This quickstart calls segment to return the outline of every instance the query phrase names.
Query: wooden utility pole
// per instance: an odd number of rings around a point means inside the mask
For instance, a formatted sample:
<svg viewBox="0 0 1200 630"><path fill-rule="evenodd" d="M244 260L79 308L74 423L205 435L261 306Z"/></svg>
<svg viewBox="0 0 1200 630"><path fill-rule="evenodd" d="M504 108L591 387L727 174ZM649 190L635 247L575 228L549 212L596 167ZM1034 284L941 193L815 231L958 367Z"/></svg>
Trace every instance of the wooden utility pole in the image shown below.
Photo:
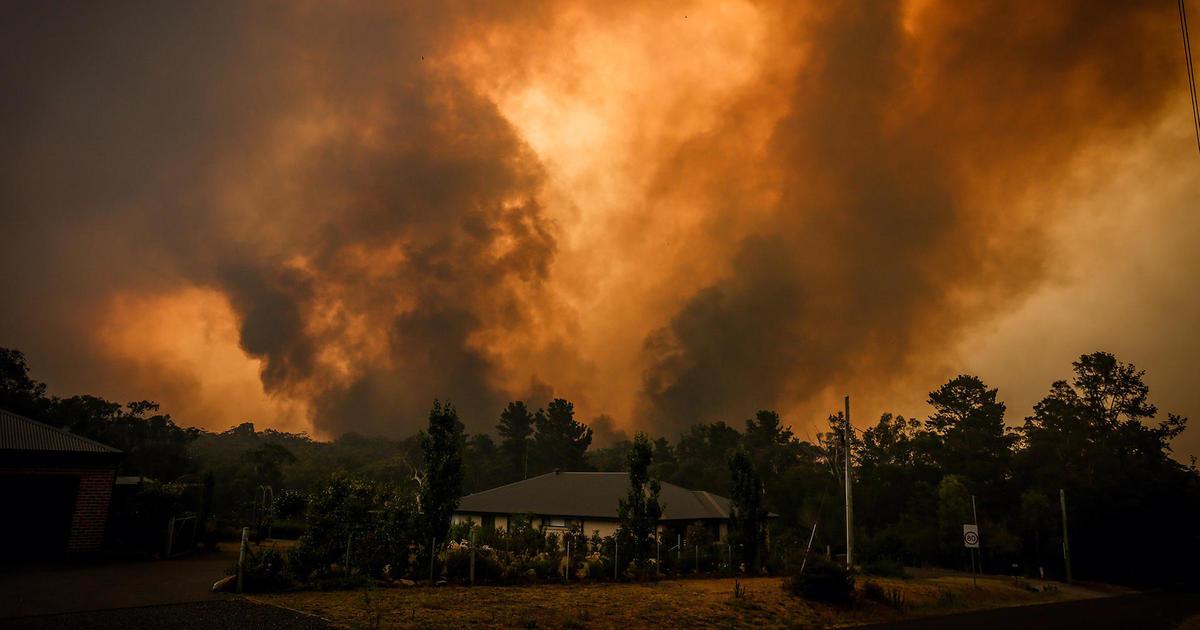
<svg viewBox="0 0 1200 630"><path fill-rule="evenodd" d="M844 432L845 442L845 500L846 518L846 568L853 568L853 511L851 477L851 432L849 395L845 399L845 428Z"/></svg>
<svg viewBox="0 0 1200 630"><path fill-rule="evenodd" d="M1072 580L1071 564L1068 537L1067 514L1065 499L1065 490L1060 488L1060 503L1062 515L1063 527L1063 553L1065 564L1065 573L1066 583L1070 584Z"/></svg>

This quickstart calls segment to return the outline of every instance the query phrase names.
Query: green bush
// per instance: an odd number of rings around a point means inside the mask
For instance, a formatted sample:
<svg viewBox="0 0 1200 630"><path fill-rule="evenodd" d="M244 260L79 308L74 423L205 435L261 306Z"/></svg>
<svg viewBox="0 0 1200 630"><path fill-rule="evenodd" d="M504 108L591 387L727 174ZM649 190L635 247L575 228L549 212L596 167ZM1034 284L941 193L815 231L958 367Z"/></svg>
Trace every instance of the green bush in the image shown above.
<svg viewBox="0 0 1200 630"><path fill-rule="evenodd" d="M783 587L785 591L794 596L800 596L810 600L845 606L852 603L854 588L854 577L841 565L819 559L810 559L803 573L798 572L788 577L784 582Z"/></svg>
<svg viewBox="0 0 1200 630"><path fill-rule="evenodd" d="M372 576L398 576L410 574L416 577L427 577L429 564L428 545L412 540L413 521L416 510L411 498L392 487L343 473L338 473L332 476L324 488L313 496L308 506L306 531L299 545L292 553L296 574L304 579L322 579L336 573L334 567L346 564L348 554L349 568Z"/></svg>
<svg viewBox="0 0 1200 630"><path fill-rule="evenodd" d="M287 520L298 519L302 519L306 512L311 498L305 493L290 489L285 489L275 496L273 506L274 512L279 518Z"/></svg>

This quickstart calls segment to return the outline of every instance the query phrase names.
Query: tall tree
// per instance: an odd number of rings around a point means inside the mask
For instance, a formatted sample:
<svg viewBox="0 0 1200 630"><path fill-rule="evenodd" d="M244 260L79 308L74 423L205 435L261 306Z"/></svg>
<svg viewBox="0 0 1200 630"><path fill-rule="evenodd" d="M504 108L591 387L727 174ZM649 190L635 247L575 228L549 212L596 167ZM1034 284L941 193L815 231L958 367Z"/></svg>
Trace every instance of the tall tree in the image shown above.
<svg viewBox="0 0 1200 630"><path fill-rule="evenodd" d="M0 409L32 418L40 419L47 402L45 397L46 385L30 378L28 365L24 354L16 349L0 348Z"/></svg>
<svg viewBox="0 0 1200 630"><path fill-rule="evenodd" d="M659 500L661 487L658 481L649 477L649 469L653 455L653 448L649 439L644 433L638 432L629 450L627 459L629 473L630 487L627 496L619 501L618 512L621 526L628 534L633 548L632 555L637 567L643 568L647 566L662 510Z"/></svg>
<svg viewBox="0 0 1200 630"><path fill-rule="evenodd" d="M729 495L729 476L718 466L714 466L713 462L728 461L731 452L737 448L741 439L741 434L733 427L721 420L710 424L694 425L684 432L675 451L678 462L673 479L667 479L683 483L690 488L712 492L723 495Z"/></svg>
<svg viewBox="0 0 1200 630"><path fill-rule="evenodd" d="M1008 473L1012 452L1017 436L1004 425L1005 404L997 400L997 390L988 388L977 376L959 375L928 395L928 403L934 408L934 412L925 423L927 430L938 439L931 443L932 458L941 468L942 473L960 475L979 484L993 486L1003 480Z"/></svg>
<svg viewBox="0 0 1200 630"><path fill-rule="evenodd" d="M545 412L540 411L535 415L534 422L536 431L533 442L534 457L541 473L556 469L567 471L581 471L587 469L586 452L592 441L593 430L585 424L575 420L573 404L562 398L556 398L548 406Z"/></svg>
<svg viewBox="0 0 1200 630"><path fill-rule="evenodd" d="M761 555L766 535L766 525L768 513L763 502L763 485L755 470L749 454L743 447L732 452L729 458L729 465L731 477L731 527L733 540L740 545L744 557L752 571L757 571L761 563Z"/></svg>
<svg viewBox="0 0 1200 630"><path fill-rule="evenodd" d="M246 451L243 455L243 459L252 466L258 484L271 486L275 492L282 489L283 479L283 465L296 463L296 456L285 447L275 442L266 442L257 447Z"/></svg>
<svg viewBox="0 0 1200 630"><path fill-rule="evenodd" d="M1119 531L1127 541L1150 541L1162 536L1162 524L1194 522L1200 515L1200 484L1195 469L1186 467L1170 457L1172 440L1184 430L1188 419L1172 414L1155 424L1156 407L1148 402L1149 390L1143 380L1144 372L1104 351L1081 356L1073 365L1075 375L1071 382L1057 380L1026 421L1023 431L1025 445L1017 465L1023 486L1039 490L1054 502L1060 489L1065 490L1071 519L1071 545L1075 574L1128 583L1159 579L1200 559L1200 537L1176 537L1172 550L1173 562L1164 562L1155 554L1139 552L1112 554L1112 532Z"/></svg>
<svg viewBox="0 0 1200 630"><path fill-rule="evenodd" d="M791 459L790 447L793 440L793 434L790 427L784 427L778 413L767 410L759 410L754 419L746 420L746 431L743 437L743 443L758 463L777 476Z"/></svg>
<svg viewBox="0 0 1200 630"><path fill-rule="evenodd" d="M425 466L419 496L423 525L422 540L434 539L445 540L453 514L463 494L463 470L462 453L464 442L463 423L459 420L455 408L450 403L442 404L436 400L429 414L428 429L421 434L420 442Z"/></svg>
<svg viewBox="0 0 1200 630"><path fill-rule="evenodd" d="M529 454L531 439L533 432L534 416L522 401L509 402L506 409L501 413L497 429L501 442L499 447L506 460L505 481L514 481L528 477Z"/></svg>
<svg viewBox="0 0 1200 630"><path fill-rule="evenodd" d="M508 461L497 447L490 435L484 434L473 434L467 441L464 465L465 492L469 494L495 487L498 481L506 479L511 472Z"/></svg>

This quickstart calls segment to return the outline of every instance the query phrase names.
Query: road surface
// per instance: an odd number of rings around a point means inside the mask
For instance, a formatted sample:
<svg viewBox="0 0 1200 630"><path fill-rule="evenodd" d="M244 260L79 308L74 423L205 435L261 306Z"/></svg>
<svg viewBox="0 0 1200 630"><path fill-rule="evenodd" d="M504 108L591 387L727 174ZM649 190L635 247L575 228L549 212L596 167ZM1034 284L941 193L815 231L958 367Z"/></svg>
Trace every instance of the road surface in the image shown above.
<svg viewBox="0 0 1200 630"><path fill-rule="evenodd" d="M1010 630L1020 628L1036 628L1040 630L1070 629L1123 630L1172 630L1181 627L1185 630L1200 629L1200 594L1193 593L1150 592L1048 604L1005 608L863 626L858 626L855 630L946 630L964 628L975 630Z"/></svg>

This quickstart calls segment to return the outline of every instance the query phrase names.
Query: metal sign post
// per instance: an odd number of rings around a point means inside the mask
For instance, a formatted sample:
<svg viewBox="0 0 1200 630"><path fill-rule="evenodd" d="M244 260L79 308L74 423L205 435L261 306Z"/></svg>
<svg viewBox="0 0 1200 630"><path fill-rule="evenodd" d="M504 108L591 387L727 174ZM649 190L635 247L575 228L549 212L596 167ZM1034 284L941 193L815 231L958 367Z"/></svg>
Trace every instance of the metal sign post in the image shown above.
<svg viewBox="0 0 1200 630"><path fill-rule="evenodd" d="M977 586L975 564L975 550L979 549L980 545L979 532L977 524L963 524L963 537L964 547L968 548L971 555L972 570L973 586Z"/></svg>

